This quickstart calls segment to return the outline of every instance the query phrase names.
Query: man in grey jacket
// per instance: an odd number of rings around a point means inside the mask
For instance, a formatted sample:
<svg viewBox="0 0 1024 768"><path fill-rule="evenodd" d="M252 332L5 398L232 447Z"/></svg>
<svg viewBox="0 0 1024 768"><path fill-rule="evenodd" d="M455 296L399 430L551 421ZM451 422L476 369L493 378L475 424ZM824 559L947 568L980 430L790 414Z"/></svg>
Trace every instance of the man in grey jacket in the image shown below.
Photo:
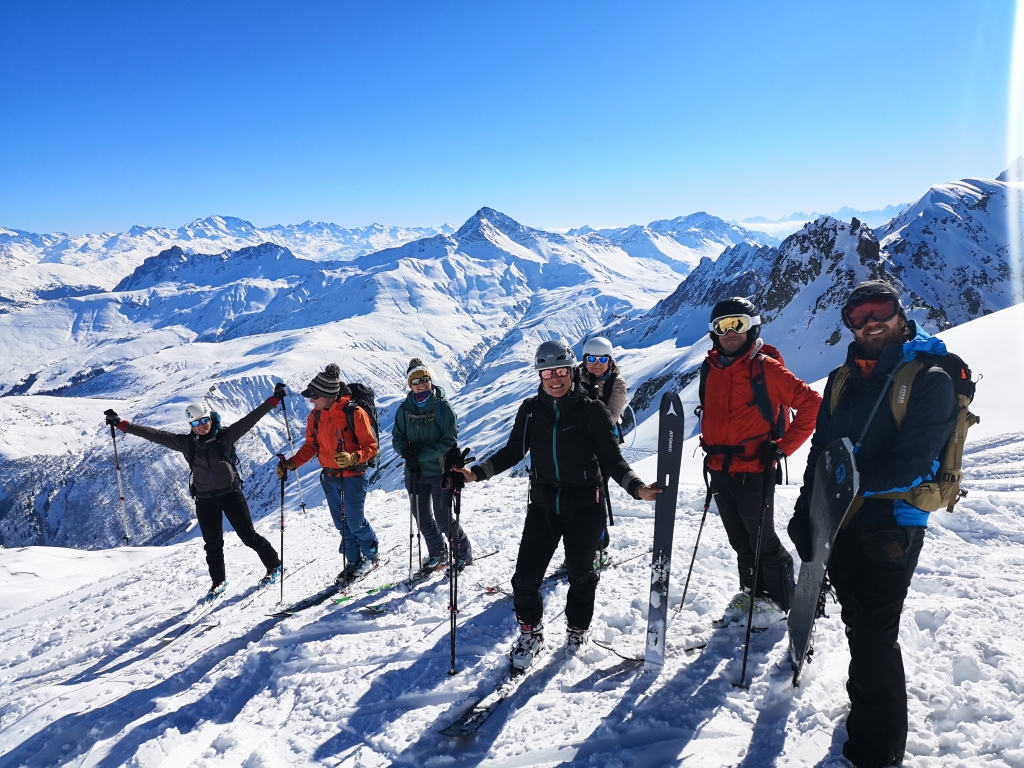
<svg viewBox="0 0 1024 768"><path fill-rule="evenodd" d="M122 432L135 435L183 454L191 470L190 494L195 498L197 519L204 539L206 555L212 585L208 596L213 597L223 592L226 582L222 515L226 517L242 542L257 553L267 570L260 585L275 584L281 574L281 562L272 545L255 531L235 464L234 444L279 403L286 393L284 383L277 383L272 397L234 424L222 426L219 414L210 412L204 400L186 407L186 417L191 429L189 433L174 433L131 423L122 419L112 410L106 411L106 423L115 426Z"/></svg>

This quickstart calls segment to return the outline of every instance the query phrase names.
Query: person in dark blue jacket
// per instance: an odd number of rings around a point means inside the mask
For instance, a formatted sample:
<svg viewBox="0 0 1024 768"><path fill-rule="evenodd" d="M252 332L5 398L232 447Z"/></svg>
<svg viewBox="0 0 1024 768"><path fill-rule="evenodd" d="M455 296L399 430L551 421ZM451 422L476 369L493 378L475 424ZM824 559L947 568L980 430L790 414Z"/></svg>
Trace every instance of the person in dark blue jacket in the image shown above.
<svg viewBox="0 0 1024 768"><path fill-rule="evenodd" d="M816 463L824 447L845 436L855 443L864 432L864 439L856 455L860 477L859 507L847 526L836 537L827 573L840 603L851 655L847 688L851 703L843 754L858 768L877 768L902 764L908 731L906 681L898 638L901 611L923 544L928 513L899 498L879 499L878 495L900 493L934 479L939 456L958 415L951 377L938 365L928 364L915 376L903 421L898 427L889 405L890 375L896 367L915 358L947 354L943 343L908 321L897 290L884 281L871 281L857 285L842 309L842 318L854 335L845 364L849 373L833 406L833 392L841 366L830 374L824 391L801 490L788 530L803 562L812 558L810 508Z"/></svg>

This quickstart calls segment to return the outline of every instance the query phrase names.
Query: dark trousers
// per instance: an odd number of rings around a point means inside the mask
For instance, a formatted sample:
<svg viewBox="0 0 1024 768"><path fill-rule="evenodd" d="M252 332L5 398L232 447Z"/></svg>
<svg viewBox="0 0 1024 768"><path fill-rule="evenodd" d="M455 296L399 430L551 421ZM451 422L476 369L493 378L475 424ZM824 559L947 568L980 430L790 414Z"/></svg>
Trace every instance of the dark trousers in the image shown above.
<svg viewBox="0 0 1024 768"><path fill-rule="evenodd" d="M256 552L267 569L275 568L280 564L280 560L272 545L255 531L247 503L241 490L235 490L225 494L208 498L196 497L196 514L205 545L206 557L212 582L216 584L224 581L226 577L223 550L224 544L222 515L226 517L242 543Z"/></svg>
<svg viewBox="0 0 1024 768"><path fill-rule="evenodd" d="M710 470L711 486L718 509L730 543L737 555L741 588L749 589L755 561L755 552L761 516L762 491L765 479L765 473L740 473L730 476L725 472ZM785 611L789 611L795 587L793 576L793 561L776 533L774 523L774 480L771 476L762 534L757 587L753 594L769 597Z"/></svg>
<svg viewBox="0 0 1024 768"><path fill-rule="evenodd" d="M455 550L457 557L467 561L472 561L471 545L461 526L455 526L451 495L441 487L442 477L416 477L415 482L411 476L406 476L406 489L410 496L410 504L411 514L417 519L417 523L427 545L429 556L443 557L445 550L445 539L449 537L450 528L453 529L457 543Z"/></svg>
<svg viewBox="0 0 1024 768"><path fill-rule="evenodd" d="M535 626L541 622L543 610L540 586L547 568L560 540L564 546L569 585L565 612L568 625L578 629L588 629L592 619L599 575L594 571L594 562L605 521L605 510L603 503L560 514L546 511L537 504L529 503L515 571L512 580L515 612L523 623Z"/></svg>
<svg viewBox="0 0 1024 768"><path fill-rule="evenodd" d="M900 763L904 755L908 729L907 699L904 668L898 639L901 611L924 541L924 528L891 525L851 528L838 532L827 572L840 603L851 655L847 685L851 706L847 722L848 739L843 748L844 755L859 768L880 768Z"/></svg>

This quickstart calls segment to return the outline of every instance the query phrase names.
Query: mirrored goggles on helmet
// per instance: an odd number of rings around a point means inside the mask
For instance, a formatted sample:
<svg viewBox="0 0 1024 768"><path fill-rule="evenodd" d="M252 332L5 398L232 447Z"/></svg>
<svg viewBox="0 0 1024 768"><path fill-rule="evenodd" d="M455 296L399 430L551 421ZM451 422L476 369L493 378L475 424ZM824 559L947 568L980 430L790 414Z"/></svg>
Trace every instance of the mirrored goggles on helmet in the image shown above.
<svg viewBox="0 0 1024 768"><path fill-rule="evenodd" d="M431 382L430 376L424 375L422 376L416 377L409 379L409 384L412 386Z"/></svg>
<svg viewBox="0 0 1024 768"><path fill-rule="evenodd" d="M210 417L202 417L202 418L195 420L190 421L190 426L194 428L203 425L210 423Z"/></svg>
<svg viewBox="0 0 1024 768"><path fill-rule="evenodd" d="M901 306L895 298L888 296L878 296L869 298L852 305L845 306L842 311L842 318L847 327L853 330L862 330L869 321L886 322L899 313Z"/></svg>
<svg viewBox="0 0 1024 768"><path fill-rule="evenodd" d="M586 362L591 363L598 363L607 364L611 358L609 356L605 355L598 356L594 355L586 355Z"/></svg>
<svg viewBox="0 0 1024 768"><path fill-rule="evenodd" d="M549 380L554 377L558 377L561 378L569 376L570 372L570 368L566 367L559 367L557 368L540 370L540 375L543 380Z"/></svg>
<svg viewBox="0 0 1024 768"><path fill-rule="evenodd" d="M753 326L762 324L759 316L751 316L743 314L737 315L728 315L714 319L709 325L709 329L715 334L720 336L724 335L730 331L740 334L745 333L750 330Z"/></svg>

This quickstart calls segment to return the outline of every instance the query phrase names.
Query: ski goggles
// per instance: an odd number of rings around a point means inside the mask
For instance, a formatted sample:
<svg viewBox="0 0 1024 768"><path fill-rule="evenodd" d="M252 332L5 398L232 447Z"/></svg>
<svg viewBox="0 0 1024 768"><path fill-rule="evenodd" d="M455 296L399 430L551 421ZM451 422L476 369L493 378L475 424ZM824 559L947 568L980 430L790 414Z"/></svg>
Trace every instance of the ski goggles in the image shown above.
<svg viewBox="0 0 1024 768"><path fill-rule="evenodd" d="M884 296L868 298L852 305L843 306L842 318L845 325L852 330L861 330L871 321L886 322L898 314L902 308L900 302L893 297Z"/></svg>
<svg viewBox="0 0 1024 768"><path fill-rule="evenodd" d="M562 378L570 376L570 368L566 367L561 367L557 368L540 370L540 375L543 380L549 380L554 377Z"/></svg>
<svg viewBox="0 0 1024 768"><path fill-rule="evenodd" d="M751 316L743 314L738 315L729 315L716 318L709 323L709 329L717 335L722 336L731 331L740 334L745 333L750 330L753 326L762 324L759 316Z"/></svg>
<svg viewBox="0 0 1024 768"><path fill-rule="evenodd" d="M409 379L409 386L417 385L431 382L430 376L420 376Z"/></svg>
<svg viewBox="0 0 1024 768"><path fill-rule="evenodd" d="M596 363L607 364L611 357L604 355L602 356L588 355L585 358L587 363Z"/></svg>
<svg viewBox="0 0 1024 768"><path fill-rule="evenodd" d="M209 424L211 420L209 417L202 417L202 418L195 420L190 421L190 426L194 428L203 425Z"/></svg>

